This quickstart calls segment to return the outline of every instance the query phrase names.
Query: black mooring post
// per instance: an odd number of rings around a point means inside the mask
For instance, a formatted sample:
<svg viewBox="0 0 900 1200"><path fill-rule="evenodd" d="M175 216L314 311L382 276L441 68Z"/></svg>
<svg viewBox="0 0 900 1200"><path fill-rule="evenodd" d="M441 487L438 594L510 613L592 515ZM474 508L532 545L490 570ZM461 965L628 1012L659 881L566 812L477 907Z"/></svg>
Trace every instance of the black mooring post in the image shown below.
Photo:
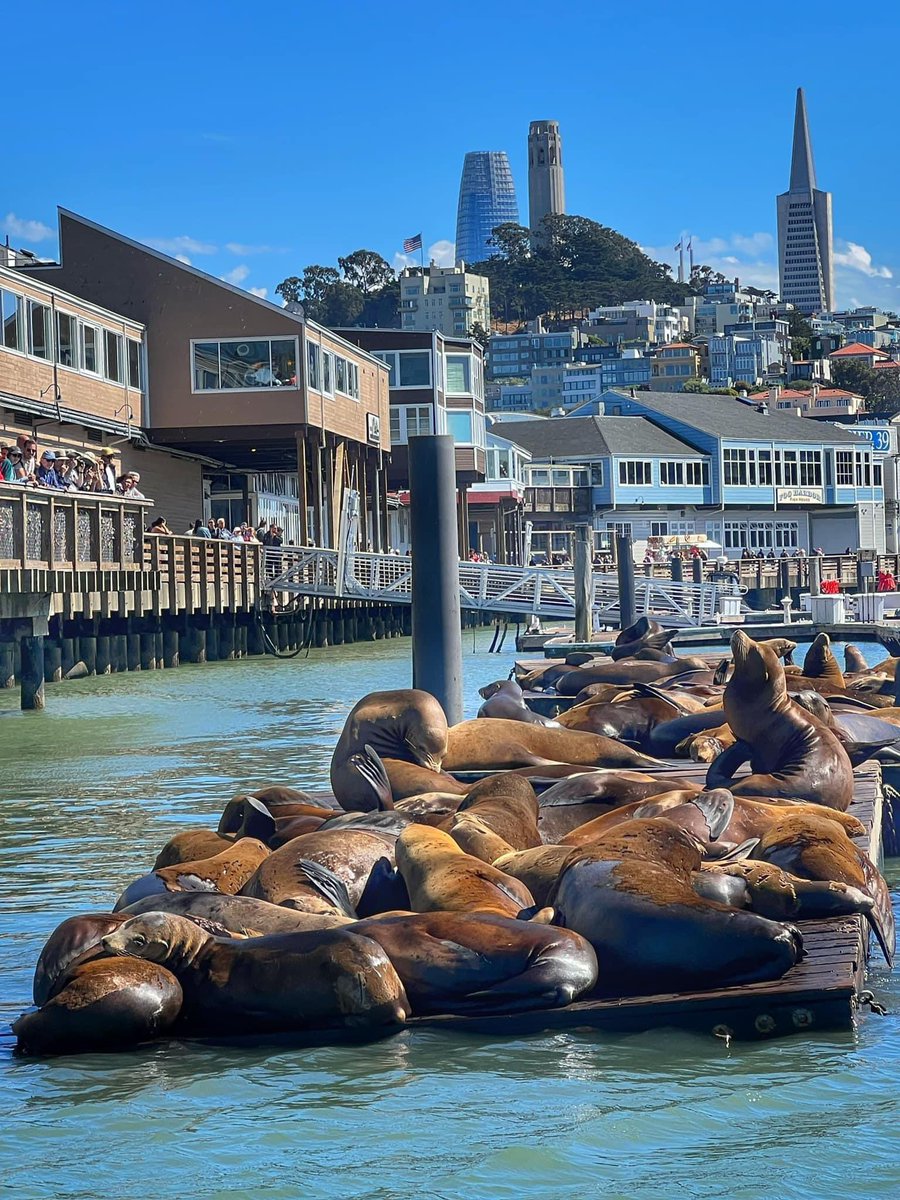
<svg viewBox="0 0 900 1200"><path fill-rule="evenodd" d="M623 630L633 624L636 618L634 566L632 540L630 535L616 534L616 550L620 608L620 626Z"/></svg>
<svg viewBox="0 0 900 1200"><path fill-rule="evenodd" d="M683 582L683 562L680 555L673 555L670 560L670 574L672 582Z"/></svg>
<svg viewBox="0 0 900 1200"><path fill-rule="evenodd" d="M412 648L413 686L431 693L440 701L450 725L459 723L463 716L462 693L461 626L454 442L452 435L413 436L409 441L410 529L412 568Z"/></svg>
<svg viewBox="0 0 900 1200"><path fill-rule="evenodd" d="M692 559L692 575L694 584L702 584L704 581L704 561L699 554Z"/></svg>

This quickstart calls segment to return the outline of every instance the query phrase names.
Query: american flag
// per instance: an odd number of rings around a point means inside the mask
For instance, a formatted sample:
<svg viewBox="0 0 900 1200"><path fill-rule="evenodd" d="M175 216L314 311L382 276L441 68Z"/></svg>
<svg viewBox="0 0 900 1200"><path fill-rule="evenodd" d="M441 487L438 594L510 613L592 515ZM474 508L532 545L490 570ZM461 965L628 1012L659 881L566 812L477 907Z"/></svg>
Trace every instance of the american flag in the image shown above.
<svg viewBox="0 0 900 1200"><path fill-rule="evenodd" d="M405 239L403 243L403 250L408 253L413 251L422 249L422 235L421 233L409 238Z"/></svg>

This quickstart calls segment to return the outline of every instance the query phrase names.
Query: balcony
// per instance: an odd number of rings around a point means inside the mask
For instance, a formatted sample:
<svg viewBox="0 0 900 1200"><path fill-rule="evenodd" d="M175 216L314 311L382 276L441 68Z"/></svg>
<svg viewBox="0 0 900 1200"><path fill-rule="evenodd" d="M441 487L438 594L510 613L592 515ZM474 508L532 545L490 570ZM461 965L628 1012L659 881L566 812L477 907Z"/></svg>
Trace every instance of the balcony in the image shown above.
<svg viewBox="0 0 900 1200"><path fill-rule="evenodd" d="M526 516L544 514L548 515L589 516L592 512L592 488L585 486L580 487L529 487L525 489L524 509Z"/></svg>

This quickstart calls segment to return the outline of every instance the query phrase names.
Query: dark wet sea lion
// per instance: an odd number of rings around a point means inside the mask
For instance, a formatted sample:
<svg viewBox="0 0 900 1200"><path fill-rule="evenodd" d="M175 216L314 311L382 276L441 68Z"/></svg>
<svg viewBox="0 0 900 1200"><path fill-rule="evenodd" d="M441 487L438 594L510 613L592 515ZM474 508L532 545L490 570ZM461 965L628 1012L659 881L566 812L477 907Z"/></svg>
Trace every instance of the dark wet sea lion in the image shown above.
<svg viewBox="0 0 900 1200"><path fill-rule="evenodd" d="M277 803L249 795L241 795L233 798L225 807L217 828L219 835L251 836L267 842L281 824L300 816L318 816L324 819L334 814L335 809L312 803L288 801Z"/></svg>
<svg viewBox="0 0 900 1200"><path fill-rule="evenodd" d="M783 668L771 649L753 642L743 631L737 630L731 639L735 670L724 692L724 709L729 726L739 740L710 765L706 787L727 787L736 795L761 796L810 801L846 811L853 794L853 772L848 756L833 733L817 719L804 713L788 696ZM752 774L733 783L734 772L749 758Z"/></svg>
<svg viewBox="0 0 900 1200"><path fill-rule="evenodd" d="M654 682L670 677L675 677L693 671L711 674L704 659L686 657L671 663L660 663L626 659L615 662L605 662L579 668L558 680L556 688L560 695L575 696L586 686L596 683L612 683L627 684L633 682Z"/></svg>
<svg viewBox="0 0 900 1200"><path fill-rule="evenodd" d="M647 696L636 696L613 703L596 703L576 706L561 715L559 723L569 729L584 731L642 746L649 741L652 731L658 724L669 721L678 711L677 705L661 697Z"/></svg>
<svg viewBox="0 0 900 1200"><path fill-rule="evenodd" d="M444 761L445 769L450 772L486 768L502 770L525 766L536 766L546 762L567 763L578 765L636 767L656 765L653 760L622 744L593 734L563 729L553 729L500 720L480 721L476 719L453 726L449 731L447 752Z"/></svg>
<svg viewBox="0 0 900 1200"><path fill-rule="evenodd" d="M352 923L353 916L334 913L312 913L298 911L245 896L202 892L178 892L150 896L131 905L116 915L123 921L131 916L153 911L169 912L198 922L210 933L212 925L218 926L222 931L246 937L257 937L278 933L299 932L340 927Z"/></svg>
<svg viewBox="0 0 900 1200"><path fill-rule="evenodd" d="M173 866L157 869L133 881L116 901L114 912L156 892L205 890L236 894L253 875L259 866L270 854L269 848L256 838L241 838L216 855L206 859L180 863Z"/></svg>
<svg viewBox="0 0 900 1200"><path fill-rule="evenodd" d="M889 891L883 877L865 853L832 821L788 810L777 824L763 835L750 857L776 865L804 879L840 882L862 890L874 899L874 908L867 915L887 961L891 966L895 949L895 926Z"/></svg>
<svg viewBox="0 0 900 1200"><path fill-rule="evenodd" d="M332 789L339 804L348 811L376 808L371 790L353 767L352 760L370 746L383 761L393 784L390 762L397 761L413 764L439 775L447 744L447 721L439 702L427 692L415 689L372 692L359 701L348 715L333 755L330 774ZM437 789L421 787L417 791Z"/></svg>
<svg viewBox="0 0 900 1200"><path fill-rule="evenodd" d="M352 930L379 943L401 978L414 1014L512 1012L564 1006L592 987L597 979L597 957L585 939L571 931L515 920L487 913L432 912L407 915L393 915L360 922Z"/></svg>
<svg viewBox="0 0 900 1200"><path fill-rule="evenodd" d="M819 920L839 916L859 914L868 916L874 906L872 898L861 890L840 882L803 879L766 862L745 859L740 861L718 864L714 862L704 863L701 871L693 874L692 885L701 896L737 907L746 908L772 920Z"/></svg>
<svg viewBox="0 0 900 1200"><path fill-rule="evenodd" d="M815 638L804 659L802 673L806 678L822 679L839 688L845 688L845 682L843 674L834 657L831 647L831 642L827 633L820 633Z"/></svg>
<svg viewBox="0 0 900 1200"><path fill-rule="evenodd" d="M550 844L528 850L509 853L496 860L493 865L499 870L520 881L532 895L536 906L542 908L548 904L549 899L563 866L576 851L574 847Z"/></svg>
<svg viewBox="0 0 900 1200"><path fill-rule="evenodd" d="M663 757L674 757L679 746L688 738L717 728L724 723L724 708L705 708L655 725L650 732L647 742L648 752Z"/></svg>
<svg viewBox="0 0 900 1200"><path fill-rule="evenodd" d="M228 848L233 839L222 836L214 830L203 828L182 831L169 839L158 854L154 864L155 869L190 861L209 858Z"/></svg>
<svg viewBox="0 0 900 1200"><path fill-rule="evenodd" d="M457 809L456 818L466 813L477 817L512 849L518 850L541 845L541 837L537 825L539 805L534 789L527 779L511 773L502 773L481 780L472 787Z"/></svg>
<svg viewBox="0 0 900 1200"><path fill-rule="evenodd" d="M182 1022L191 1033L241 1035L250 1033L346 1027L373 1034L389 1032L405 1021L410 1008L400 980L379 944L343 929L290 933L237 941L213 938L188 919L167 913L153 912L134 917L104 939L104 946L110 954L131 956L164 966L176 976L183 990Z"/></svg>
<svg viewBox="0 0 900 1200"><path fill-rule="evenodd" d="M458 912L490 912L513 918L523 909L533 906L533 898L522 884L489 865L463 852L449 834L427 826L410 825L396 842L396 866L406 882L412 910L419 912L439 911Z"/></svg>
<svg viewBox="0 0 900 1200"><path fill-rule="evenodd" d="M159 1037L174 1025L182 1006L182 989L174 975L159 965L134 959L120 960L99 958L75 967L60 990L36 1012L25 1013L11 1025L17 1039L17 1052L30 1055L60 1055L93 1051L117 1050Z"/></svg>
<svg viewBox="0 0 900 1200"><path fill-rule="evenodd" d="M372 869L385 856L393 867L395 835L382 830L347 827L315 832L295 838L268 856L241 890L241 894L277 904L284 904L302 911L332 911L333 907L324 906L314 901L321 890L308 865L316 864L331 872L340 880L347 892L351 906L355 907L362 895Z"/></svg>
<svg viewBox="0 0 900 1200"><path fill-rule="evenodd" d="M854 674L863 673L868 673L870 669L861 651L857 646L848 643L845 647L844 651L845 665L845 672Z"/></svg>
<svg viewBox="0 0 900 1200"><path fill-rule="evenodd" d="M701 898L691 887L692 873L700 868L700 853L690 836L664 819L632 821L587 849L576 852L563 868L551 901L558 923L577 930L594 945L600 966L599 988L608 994L657 993L685 989L730 986L779 978L797 962L803 950L799 932L793 927Z"/></svg>
<svg viewBox="0 0 900 1200"><path fill-rule="evenodd" d="M99 947L103 936L112 931L126 919L123 915L111 913L87 913L67 918L56 927L42 948L36 967L33 982L33 995L35 1004L41 1006L49 1000L71 967L95 947Z"/></svg>
<svg viewBox="0 0 900 1200"><path fill-rule="evenodd" d="M670 776L659 778L637 772L608 770L587 772L560 782L543 792L540 798L539 830L545 843L557 844L574 829L621 806L680 788L700 792L699 786L689 781Z"/></svg>
<svg viewBox="0 0 900 1200"><path fill-rule="evenodd" d="M498 718L522 721L528 723L556 727L558 723L527 708L521 687L514 680L499 680L479 689L479 693L485 701L478 710L477 718Z"/></svg>

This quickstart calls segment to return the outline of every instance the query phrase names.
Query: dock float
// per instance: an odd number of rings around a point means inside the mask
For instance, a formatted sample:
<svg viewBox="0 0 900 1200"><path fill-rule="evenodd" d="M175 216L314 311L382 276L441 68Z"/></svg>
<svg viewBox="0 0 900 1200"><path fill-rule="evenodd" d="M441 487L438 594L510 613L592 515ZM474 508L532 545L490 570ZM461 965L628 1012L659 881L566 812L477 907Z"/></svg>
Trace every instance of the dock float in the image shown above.
<svg viewBox="0 0 900 1200"><path fill-rule="evenodd" d="M446 1015L412 1018L408 1026L509 1037L555 1031L584 1031L636 1032L668 1027L703 1033L727 1040L757 1040L811 1031L854 1030L864 989L869 948L869 926L860 915L829 920L796 922L803 936L806 957L778 981L711 990L608 999L582 999L565 1008L483 1016ZM849 810L865 826L865 835L855 839L877 865L881 857L882 789L880 766L870 762L856 769L854 797ZM667 760L666 771L703 783L707 767L683 760Z"/></svg>

